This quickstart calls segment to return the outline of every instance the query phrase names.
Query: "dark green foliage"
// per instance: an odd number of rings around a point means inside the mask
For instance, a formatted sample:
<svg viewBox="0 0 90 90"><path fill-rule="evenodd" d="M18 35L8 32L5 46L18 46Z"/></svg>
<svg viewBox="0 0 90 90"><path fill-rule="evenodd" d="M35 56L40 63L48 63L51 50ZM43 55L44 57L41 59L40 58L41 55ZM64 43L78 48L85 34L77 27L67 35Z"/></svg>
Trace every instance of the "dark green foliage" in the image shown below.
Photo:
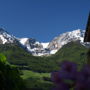
<svg viewBox="0 0 90 90"><path fill-rule="evenodd" d="M41 57L37 57L33 56L29 53L27 52L22 48L17 45L13 44L9 45L11 44L0 45L0 52L4 53L6 56L9 62L12 64L18 65L19 68L24 70L28 69L26 70L31 70L39 72L49 72L54 71L59 69L60 63L61 62L65 60L69 60L77 63L81 66L84 63L86 63L86 55L87 49L79 43L77 42L72 42L68 43L69 44L63 46L55 55L44 57L46 56Z"/></svg>
<svg viewBox="0 0 90 90"><path fill-rule="evenodd" d="M65 60L70 61L72 61L78 64L78 65L82 65L86 63L87 63L87 53L88 49L83 46L78 42L71 42L67 44L62 47L62 48L53 56L57 58L57 60L61 62Z"/></svg>
<svg viewBox="0 0 90 90"><path fill-rule="evenodd" d="M6 57L1 53L0 54L0 61L5 64L6 63L7 63Z"/></svg>
<svg viewBox="0 0 90 90"><path fill-rule="evenodd" d="M29 90L52 90L52 89L54 85L52 83L48 82L42 82L37 78L33 79L35 78L30 79L32 78L29 79L29 78L25 80L26 85L28 89Z"/></svg>
<svg viewBox="0 0 90 90"><path fill-rule="evenodd" d="M19 72L16 67L12 66L11 66L5 62L3 62L4 58L3 57L4 57L1 53L0 56L2 55L2 58L1 56L0 59L0 90L25 90L24 84L22 78L21 80Z"/></svg>
<svg viewBox="0 0 90 90"><path fill-rule="evenodd" d="M27 52L22 48L17 45L13 44L9 45L11 44L7 44L3 45L0 45L0 53L1 51L4 55L5 53L5 55L10 63L12 64L19 65L17 66L21 69L25 69L24 70L26 69L35 71L40 72L49 72L53 70L56 70L58 68L56 63L51 59L49 59L45 57L37 57L33 56L29 53Z"/></svg>

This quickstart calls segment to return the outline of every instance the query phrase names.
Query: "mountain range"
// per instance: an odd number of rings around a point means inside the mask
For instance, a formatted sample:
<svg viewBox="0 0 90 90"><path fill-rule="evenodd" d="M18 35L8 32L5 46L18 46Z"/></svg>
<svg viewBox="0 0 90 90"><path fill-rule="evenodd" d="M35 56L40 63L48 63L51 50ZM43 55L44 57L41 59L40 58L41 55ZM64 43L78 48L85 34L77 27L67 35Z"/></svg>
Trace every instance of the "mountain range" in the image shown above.
<svg viewBox="0 0 90 90"><path fill-rule="evenodd" d="M46 43L40 42L35 39L31 38L18 38L10 34L6 31L4 29L0 29L0 53L2 53L6 56L7 60L11 65L15 65L21 69L22 70L30 70L38 72L51 72L59 69L60 67L60 62L63 62L65 60L73 61L74 62L80 65L78 66L80 67L85 63L87 63L87 59L86 61L87 55L86 55L88 48L85 47L90 45L89 43L84 43L83 40L85 31L83 30L77 29L79 30L74 30L70 32L68 32L61 34L53 39L51 42Z"/></svg>
<svg viewBox="0 0 90 90"><path fill-rule="evenodd" d="M61 34L53 39L52 41L46 43L40 42L35 39L31 38L18 38L10 34L2 28L0 28L0 44L13 43L19 44L19 46L23 48L32 54L32 55L37 56L49 55L54 54L61 48L66 44L73 41L79 41L82 45L89 46L89 43L85 43L83 42L85 31L86 30L81 30L79 29L68 32L66 32L62 34Z"/></svg>
<svg viewBox="0 0 90 90"><path fill-rule="evenodd" d="M4 55L11 66L16 68L21 72L18 74L22 75L19 77L22 77L25 83L25 85L28 89L29 90L37 90L38 87L38 90L50 90L53 86L53 85L50 79L50 73L54 71L60 70L61 64L64 61L69 61L74 62L78 64L78 70L80 70L81 69L83 65L87 63L87 56L88 48L86 48L86 46L89 47L90 45L88 42L86 43L83 42L84 36L85 31L80 29L74 30L70 32L68 32L61 34L53 39L52 41L46 43L40 42L35 39L31 38L19 38L12 35L8 33L8 32L1 28L0 31L0 53ZM8 79L7 76L9 77L11 83L12 83L12 79L10 79L15 76L16 80L18 78L17 77L16 74L13 75L10 68L6 65L8 69L4 70L5 68L2 69L5 71L7 71L7 74L5 73L7 79ZM11 78L11 73L12 75L12 77ZM16 81L17 83L18 85L18 82ZM10 73L10 77L9 76ZM6 79L5 80L6 82ZM10 85L11 87L11 84ZM45 89L42 89L43 88Z"/></svg>

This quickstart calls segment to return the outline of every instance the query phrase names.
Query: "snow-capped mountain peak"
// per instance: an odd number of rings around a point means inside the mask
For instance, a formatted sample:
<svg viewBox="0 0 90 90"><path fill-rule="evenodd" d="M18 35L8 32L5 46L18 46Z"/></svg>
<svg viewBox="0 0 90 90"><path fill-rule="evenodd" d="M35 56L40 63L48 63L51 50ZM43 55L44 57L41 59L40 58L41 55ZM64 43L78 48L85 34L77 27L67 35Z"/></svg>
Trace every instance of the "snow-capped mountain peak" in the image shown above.
<svg viewBox="0 0 90 90"><path fill-rule="evenodd" d="M11 35L6 31L2 28L0 28L0 44L11 43L15 43L13 42L17 39L12 35Z"/></svg>
<svg viewBox="0 0 90 90"><path fill-rule="evenodd" d="M78 29L76 30L72 30L74 31L64 33L59 35L59 36L54 38L49 44L48 48L50 48L50 50L54 50L52 49L57 50L58 50L64 45L72 41L75 41L80 40L78 41L83 42L84 36L84 31L82 30Z"/></svg>
<svg viewBox="0 0 90 90"><path fill-rule="evenodd" d="M23 38L19 39L19 41L25 48L26 46L26 49L34 55L37 56L41 56L47 54L47 53L46 49L49 43L42 43L34 39L30 38Z"/></svg>
<svg viewBox="0 0 90 90"><path fill-rule="evenodd" d="M32 53L32 55L36 56L49 55L54 54L62 47L64 47L62 46L72 41L80 41L80 44L81 42L84 46L86 44L83 44L84 35L85 31L84 30L80 30L80 29L75 30L61 34L60 35L56 37L50 42L45 43L37 41L36 39L30 38L16 38L15 36L11 35L3 29L1 27L0 30L0 44L13 43L16 41L19 41L17 42L21 44L18 44L22 46L22 48L25 48L28 52Z"/></svg>
<svg viewBox="0 0 90 90"><path fill-rule="evenodd" d="M83 30L78 29L76 30L75 30L61 34L53 39L51 42L45 43L40 42L34 39L26 38L22 38L20 39L20 43L27 48L27 50L33 54L33 55L38 56L47 55L54 54L62 47L64 47L62 46L72 41L81 41L79 42L83 43L84 35L85 31Z"/></svg>

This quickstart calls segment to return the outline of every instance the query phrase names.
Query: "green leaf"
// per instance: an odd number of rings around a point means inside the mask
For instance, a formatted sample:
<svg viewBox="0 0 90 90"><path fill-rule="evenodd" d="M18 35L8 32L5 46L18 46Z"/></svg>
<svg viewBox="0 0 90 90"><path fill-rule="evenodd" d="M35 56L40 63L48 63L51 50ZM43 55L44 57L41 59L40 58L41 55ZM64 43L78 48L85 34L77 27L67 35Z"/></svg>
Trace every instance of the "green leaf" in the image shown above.
<svg viewBox="0 0 90 90"><path fill-rule="evenodd" d="M2 63L6 63L6 58L1 52L0 54L0 60Z"/></svg>

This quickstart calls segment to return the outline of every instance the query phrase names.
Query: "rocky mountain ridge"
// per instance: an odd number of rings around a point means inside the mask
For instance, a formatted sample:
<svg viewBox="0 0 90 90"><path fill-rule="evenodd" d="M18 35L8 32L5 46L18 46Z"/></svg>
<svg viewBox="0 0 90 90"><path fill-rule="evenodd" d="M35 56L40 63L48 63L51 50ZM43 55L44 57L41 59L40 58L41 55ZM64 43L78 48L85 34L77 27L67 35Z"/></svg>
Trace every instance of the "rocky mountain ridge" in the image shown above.
<svg viewBox="0 0 90 90"><path fill-rule="evenodd" d="M19 44L23 47L29 52L33 55L36 56L49 55L54 54L62 47L64 47L62 46L72 41L78 41L82 44L84 45L88 44L89 47L90 44L88 43L83 43L84 35L85 31L83 30L79 30L81 29L74 30L70 32L68 32L61 34L53 39L51 42L44 43L40 42L35 39L31 38L18 38L12 35L11 35L3 29L1 27L0 30L0 44L13 43L18 43L16 42L21 43Z"/></svg>
<svg viewBox="0 0 90 90"><path fill-rule="evenodd" d="M50 50L56 49L57 51L59 49L64 45L72 41L80 41L80 43L83 43L84 37L85 30L84 32L84 30L76 29L78 30L74 30L70 32L68 32L61 34L57 37L56 37L50 42L48 48L49 46Z"/></svg>

